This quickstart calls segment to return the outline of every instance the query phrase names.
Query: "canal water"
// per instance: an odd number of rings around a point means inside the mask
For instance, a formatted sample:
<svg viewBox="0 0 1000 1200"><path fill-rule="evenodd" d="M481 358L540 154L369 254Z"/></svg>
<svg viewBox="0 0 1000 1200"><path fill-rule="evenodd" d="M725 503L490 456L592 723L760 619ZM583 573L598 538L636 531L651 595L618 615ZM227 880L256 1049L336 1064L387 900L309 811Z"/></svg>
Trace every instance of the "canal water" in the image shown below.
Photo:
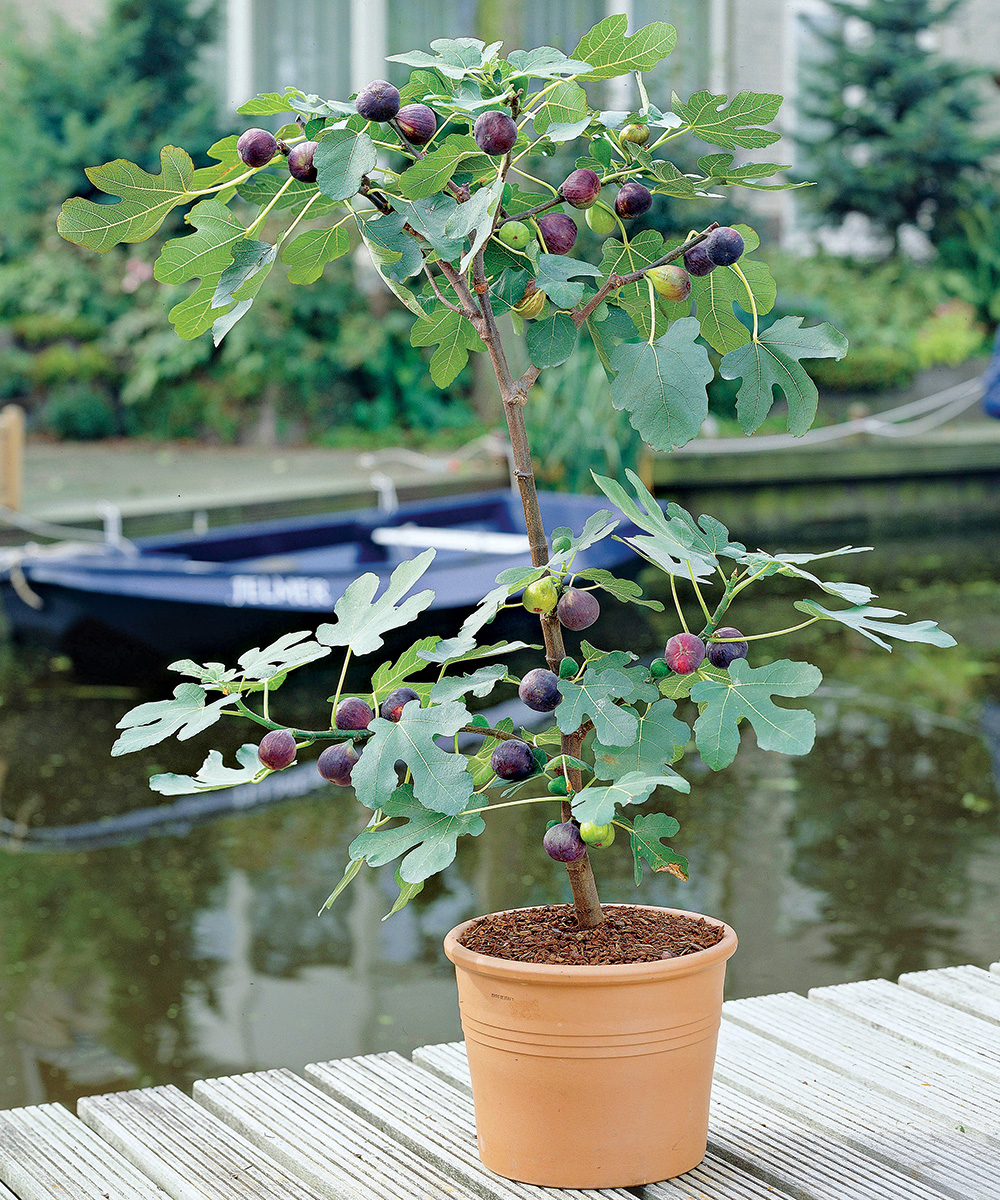
<svg viewBox="0 0 1000 1200"><path fill-rule="evenodd" d="M400 914L382 922L396 893L391 868L363 871L330 913L316 914L344 867L347 846L366 816L349 794L317 778L310 794L191 829L104 850L42 854L0 850L0 1108L57 1099L70 1105L83 1094L194 1079L423 1044L460 1037L454 981L439 944L450 926L479 912L567 899L564 873L540 850L548 805L506 809L491 819L486 834L461 844L457 861ZM649 871L637 892L626 839L593 856L603 899L687 907L722 917L736 927L742 943L729 968L728 996L739 997L1000 958L1000 826L995 775L1000 748L982 733L990 697L1000 698L1000 590L994 553L972 537L928 544L891 544L872 554L832 561L823 577L862 579L880 593L879 603L938 621L959 639L950 651L899 644L892 654L829 624L756 646L752 661L806 657L824 670L822 691L808 703L819 719L816 749L804 759L759 752L748 730L738 762L719 774L681 763L693 786L689 797L667 792L649 802L681 820L675 844L692 862L689 883ZM168 742L141 755L109 758L116 719L145 694L79 683L66 662L10 646L0 650L0 800L4 816L33 825L57 826L123 813L158 801L145 784L155 770L194 770L211 745L230 752L248 737L245 726L218 727L191 743ZM321 720L335 681L317 666L274 698L282 719L302 725ZM743 602L732 618L747 633L795 624L794 591L782 585ZM590 639L606 646L624 633L638 652L655 653L676 627L664 614L642 629L632 616Z"/></svg>

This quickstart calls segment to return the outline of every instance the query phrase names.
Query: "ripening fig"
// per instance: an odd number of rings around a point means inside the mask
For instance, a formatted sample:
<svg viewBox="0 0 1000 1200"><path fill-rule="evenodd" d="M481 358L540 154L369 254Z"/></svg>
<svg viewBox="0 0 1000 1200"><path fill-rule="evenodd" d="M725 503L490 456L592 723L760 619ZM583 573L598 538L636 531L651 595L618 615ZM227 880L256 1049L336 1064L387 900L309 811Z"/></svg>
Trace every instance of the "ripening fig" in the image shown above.
<svg viewBox="0 0 1000 1200"><path fill-rule="evenodd" d="M522 298L513 310L516 314L524 319L534 319L538 317L544 307L546 299L545 293L537 288L532 280L530 281Z"/></svg>
<svg viewBox="0 0 1000 1200"><path fill-rule="evenodd" d="M604 205L599 203L588 209L585 215L585 220L592 231L599 236L605 236L614 232L618 226L613 214Z"/></svg>
<svg viewBox="0 0 1000 1200"><path fill-rule="evenodd" d="M618 216L623 219L631 219L641 216L650 209L652 202L652 193L641 184L634 182L626 182L620 189L615 199L614 208Z"/></svg>
<svg viewBox="0 0 1000 1200"><path fill-rule="evenodd" d="M536 668L527 672L521 681L518 690L519 697L526 706L536 712L552 712L564 698L558 689L558 675L544 668Z"/></svg>
<svg viewBox="0 0 1000 1200"><path fill-rule="evenodd" d="M351 773L360 756L360 752L349 742L333 744L324 749L317 761L317 769L323 778L344 787L351 785Z"/></svg>
<svg viewBox="0 0 1000 1200"><path fill-rule="evenodd" d="M410 143L417 146L422 146L429 142L436 132L437 124L436 116L431 108L424 104L416 103L400 108L395 119L399 130Z"/></svg>
<svg viewBox="0 0 1000 1200"><path fill-rule="evenodd" d="M593 593L575 588L567 588L558 600L557 615L560 623L563 627L573 631L579 631L589 628L600 617L600 605Z"/></svg>
<svg viewBox="0 0 1000 1200"><path fill-rule="evenodd" d="M704 660L706 653L705 643L697 636L690 633L679 633L670 638L667 643L664 655L664 659L672 671L678 674L689 674L696 670Z"/></svg>
<svg viewBox="0 0 1000 1200"><path fill-rule="evenodd" d="M288 168L291 175L296 179L303 182L315 182L317 178L317 171L313 161L315 151L319 144L313 140L294 145L289 152L288 159Z"/></svg>
<svg viewBox="0 0 1000 1200"><path fill-rule="evenodd" d="M654 658L650 665L650 677L655 680L664 678L670 673L670 669L663 658Z"/></svg>
<svg viewBox="0 0 1000 1200"><path fill-rule="evenodd" d="M567 254L572 248L577 238L577 227L571 218L565 214L555 213L549 213L539 218L538 223L547 252L551 254Z"/></svg>
<svg viewBox="0 0 1000 1200"><path fill-rule="evenodd" d="M366 702L357 697L346 697L337 704L334 717L334 727L341 730L358 730L367 729L374 717L374 712Z"/></svg>
<svg viewBox="0 0 1000 1200"><path fill-rule="evenodd" d="M548 855L556 861L565 863L577 861L586 853L587 846L582 839L578 827L571 821L557 824L548 829L543 837L543 847Z"/></svg>
<svg viewBox="0 0 1000 1200"><path fill-rule="evenodd" d="M522 597L522 604L527 611L537 613L550 613L556 608L558 601L558 593L553 579L548 575L529 584L525 587Z"/></svg>
<svg viewBox="0 0 1000 1200"><path fill-rule="evenodd" d="M579 666L573 658L567 656L562 659L559 666L559 679L570 680L579 672Z"/></svg>
<svg viewBox="0 0 1000 1200"><path fill-rule="evenodd" d="M509 738L502 741L491 755L491 766L494 773L500 778L512 781L520 781L534 774L537 766L535 758L530 746L522 740L515 738Z"/></svg>
<svg viewBox="0 0 1000 1200"><path fill-rule="evenodd" d="M570 537L565 536L561 536L554 539L552 543L552 549L554 553L562 553L569 550L572 545L572 541Z"/></svg>
<svg viewBox="0 0 1000 1200"><path fill-rule="evenodd" d="M248 166L258 168L265 166L277 152L277 140L268 130L253 128L244 132L239 138L237 144L237 152L242 161Z"/></svg>
<svg viewBox="0 0 1000 1200"><path fill-rule="evenodd" d="M400 93L390 82L383 80L375 80L365 87L358 95L355 101L356 110L366 121L387 122L398 114L400 107Z"/></svg>
<svg viewBox="0 0 1000 1200"><path fill-rule="evenodd" d="M693 276L702 277L711 273L715 268L716 264L709 258L705 249L705 242L700 242L685 252L683 259L686 270Z"/></svg>
<svg viewBox="0 0 1000 1200"><path fill-rule="evenodd" d="M744 640L736 641L709 642L707 648L707 657L710 663L718 668L725 669L734 661L738 659L746 658L748 651L748 643ZM720 627L714 633L713 637L728 639L742 639L742 634L738 629L731 627Z"/></svg>
<svg viewBox="0 0 1000 1200"><path fill-rule="evenodd" d="M742 235L736 230L730 227L721 227L712 231L703 243L707 257L717 266L730 265L736 262L744 252L745 244Z"/></svg>
<svg viewBox="0 0 1000 1200"><path fill-rule="evenodd" d="M380 706L380 715L385 719L397 723L401 717L403 708L406 704L415 700L419 701L418 693L411 688L403 686L396 689L389 694Z"/></svg>
<svg viewBox="0 0 1000 1200"><path fill-rule="evenodd" d="M531 236L531 231L525 223L515 220L508 220L498 228L497 235L500 241L513 249L522 250L527 246Z"/></svg>
<svg viewBox="0 0 1000 1200"><path fill-rule="evenodd" d="M671 264L666 264L656 267L650 268L646 273L652 283L654 290L665 299L674 302L681 302L690 296L692 284L689 274L681 267Z"/></svg>
<svg viewBox="0 0 1000 1200"><path fill-rule="evenodd" d="M296 755L296 745L294 736L289 729L270 730L262 739L258 747L258 756L261 764L271 770L280 770L286 768L294 762Z"/></svg>
<svg viewBox="0 0 1000 1200"><path fill-rule="evenodd" d="M569 788L565 775L561 774L550 779L547 785L547 791L552 795L564 797L569 796ZM559 822L553 821L546 827L551 827Z"/></svg>
<svg viewBox="0 0 1000 1200"><path fill-rule="evenodd" d="M601 190L601 182L597 173L588 168L582 168L572 172L564 181L560 189L562 195L569 204L578 209L588 209L596 202Z"/></svg>
<svg viewBox="0 0 1000 1200"><path fill-rule="evenodd" d="M507 153L514 146L517 136L517 126L508 114L495 110L490 110L480 115L476 120L473 131L474 138L482 151L488 155L496 157Z"/></svg>
<svg viewBox="0 0 1000 1200"><path fill-rule="evenodd" d="M650 135L650 131L648 126L636 123L632 123L624 127L619 136L621 140L627 142L640 146L646 144Z"/></svg>
<svg viewBox="0 0 1000 1200"><path fill-rule="evenodd" d="M588 845L598 848L606 847L612 844L615 838L615 828L612 822L602 825L587 821L580 824L579 831L581 839Z"/></svg>

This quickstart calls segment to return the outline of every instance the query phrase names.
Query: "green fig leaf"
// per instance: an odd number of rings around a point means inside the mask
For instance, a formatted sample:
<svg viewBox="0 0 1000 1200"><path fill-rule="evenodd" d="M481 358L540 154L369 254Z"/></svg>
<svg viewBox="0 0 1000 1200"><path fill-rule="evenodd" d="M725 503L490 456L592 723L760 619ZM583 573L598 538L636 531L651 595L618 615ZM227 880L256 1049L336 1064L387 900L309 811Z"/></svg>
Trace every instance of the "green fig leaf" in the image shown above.
<svg viewBox="0 0 1000 1200"><path fill-rule="evenodd" d="M762 148L780 139L780 133L760 128L775 121L782 102L781 95L744 91L739 93L727 104L727 95L702 91L695 94L685 103L674 93L671 107L695 136L710 144L727 148Z"/></svg>
<svg viewBox="0 0 1000 1200"><path fill-rule="evenodd" d="M434 549L428 549L412 559L400 563L392 573L389 583L376 601L375 594L379 586L378 575L367 573L354 580L335 604L336 624L322 623L316 632L316 639L327 647L346 646L356 655L364 655L382 647L384 633L408 623L431 604L435 594L429 589L403 599L428 568L435 555Z"/></svg>
<svg viewBox="0 0 1000 1200"><path fill-rule="evenodd" d="M637 887L642 882L642 865L643 859L654 872L666 871L682 880L687 880L689 867L686 859L664 844L665 840L676 835L680 827L675 818L663 813L638 814L631 822L623 820L619 822L630 830L630 841L634 864L634 878Z"/></svg>
<svg viewBox="0 0 1000 1200"><path fill-rule="evenodd" d="M945 648L958 644L953 636L940 629L934 621L926 620L903 624L896 623L893 618L906 615L899 610L893 610L879 607L857 606L842 610L829 610L812 600L803 600L794 602L794 607L808 615L836 621L856 631L886 650L892 650L891 646L879 634L909 642L921 642Z"/></svg>
<svg viewBox="0 0 1000 1200"><path fill-rule="evenodd" d="M195 776L167 773L156 774L150 778L149 785L152 790L164 795L185 795L225 789L242 784L250 783L270 773L260 762L257 745L250 743L242 746L236 751L236 758L240 766L236 768L226 767L222 754L216 750L211 750Z"/></svg>
<svg viewBox="0 0 1000 1200"><path fill-rule="evenodd" d="M673 50L676 40L676 31L671 25L661 22L654 22L641 28L631 36L627 35L628 17L624 14L614 14L602 20L583 36L572 54L572 58L585 61L592 69L579 77L589 81L613 78L633 72L650 71Z"/></svg>
<svg viewBox="0 0 1000 1200"><path fill-rule="evenodd" d="M675 774L668 768L679 758L691 738L691 729L675 716L676 703L669 699L660 699L651 705L640 719L636 738L633 744L625 746L604 746L598 739L594 745L594 771L599 778L613 780L635 773L652 775Z"/></svg>

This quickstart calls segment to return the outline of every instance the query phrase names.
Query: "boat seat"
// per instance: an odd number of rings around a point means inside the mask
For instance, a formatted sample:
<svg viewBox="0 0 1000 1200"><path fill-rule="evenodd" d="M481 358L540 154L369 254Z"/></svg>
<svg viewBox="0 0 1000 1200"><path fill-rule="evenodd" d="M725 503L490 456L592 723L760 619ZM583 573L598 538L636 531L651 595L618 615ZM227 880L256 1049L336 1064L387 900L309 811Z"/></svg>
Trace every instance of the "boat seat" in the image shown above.
<svg viewBox="0 0 1000 1200"><path fill-rule="evenodd" d="M409 524L376 528L372 530L371 539L376 544L395 547L431 548L487 555L510 556L529 553L530 547L527 535L480 530L456 529L440 527L428 527Z"/></svg>

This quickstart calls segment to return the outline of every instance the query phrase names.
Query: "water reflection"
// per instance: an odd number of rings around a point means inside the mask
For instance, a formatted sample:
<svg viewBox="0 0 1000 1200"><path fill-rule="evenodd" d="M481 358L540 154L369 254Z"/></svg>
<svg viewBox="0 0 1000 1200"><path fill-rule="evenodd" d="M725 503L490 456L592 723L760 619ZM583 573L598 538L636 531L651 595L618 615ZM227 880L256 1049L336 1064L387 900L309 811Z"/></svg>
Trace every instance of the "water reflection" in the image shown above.
<svg viewBox="0 0 1000 1200"><path fill-rule="evenodd" d="M300 1067L309 1061L449 1039L459 1034L453 979L439 948L442 934L460 919L495 908L568 899L563 875L539 851L545 806L506 809L408 909L383 924L396 892L391 871L364 870L331 914L315 915L341 870L361 814L345 793L331 787L305 798L135 845L68 854L0 853L0 1107L55 1099L70 1103L82 1094L280 1065ZM901 647L890 656L847 635L822 638L811 627L777 653L819 661L825 675L816 752L803 760L764 755L749 742L733 767L718 774L687 767L693 794L654 799L683 822L680 840L693 865L690 884L650 873L636 894L626 847L595 856L603 897L687 907L720 915L738 927L742 948L730 965L730 995L756 994L995 957L1000 864L996 793L978 723L983 696L997 691L1000 584L985 580L973 546L936 549L933 561L890 548L882 565L905 563L906 577L883 585L881 603L933 615L960 640L954 651ZM113 761L107 755L116 719L134 697L77 686L42 658L20 651L4 660L0 737L3 815L50 826L149 805L148 773L198 764L219 729L178 752L176 745ZM310 686L281 694L289 720L303 721L332 689L321 671ZM787 625L788 599L778 594L740 617L746 629ZM236 726L224 733L230 750L244 738Z"/></svg>

